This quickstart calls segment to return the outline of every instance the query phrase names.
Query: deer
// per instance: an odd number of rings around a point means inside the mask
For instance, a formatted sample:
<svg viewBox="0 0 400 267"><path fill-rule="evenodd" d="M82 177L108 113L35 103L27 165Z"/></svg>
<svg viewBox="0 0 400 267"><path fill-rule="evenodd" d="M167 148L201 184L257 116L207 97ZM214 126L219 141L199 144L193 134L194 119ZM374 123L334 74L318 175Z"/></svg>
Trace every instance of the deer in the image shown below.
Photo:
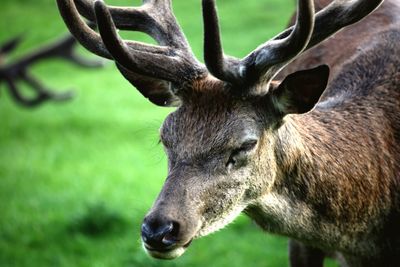
<svg viewBox="0 0 400 267"><path fill-rule="evenodd" d="M141 236L144 249L150 256L161 259L173 259L182 255L194 240L220 230L243 212L265 231L290 238L289 255L291 267L323 266L324 257L335 257L341 266L393 266L400 250L400 189L400 2L396 0L346 0L326 1L298 0L296 16L293 25L259 46L242 59L226 55L223 49L215 0L202 0L204 31L204 65L195 57L173 13L171 0L144 0L140 7L107 6L103 1L73 0L57 0L59 11L68 29L86 49L99 56L113 60L123 76L155 105L177 107L167 116L160 129L160 138L168 158L168 174L160 193L141 224ZM122 39L116 29L145 32L156 41L156 45ZM83 18L97 23L98 32L91 30Z"/></svg>
<svg viewBox="0 0 400 267"><path fill-rule="evenodd" d="M91 68L98 68L103 66L103 62L86 59L78 55L74 50L77 44L75 38L68 34L40 48L26 54L14 61L7 61L9 54L13 52L23 40L23 36L19 35L12 38L0 45L0 85L3 81L7 85L10 94L16 103L26 108L34 108L51 101L58 102L67 101L75 95L73 91L56 92L48 88L40 81L30 73L29 68L42 61L54 58L63 59L82 67ZM21 81L27 84L34 93L34 96L24 96L18 85Z"/></svg>

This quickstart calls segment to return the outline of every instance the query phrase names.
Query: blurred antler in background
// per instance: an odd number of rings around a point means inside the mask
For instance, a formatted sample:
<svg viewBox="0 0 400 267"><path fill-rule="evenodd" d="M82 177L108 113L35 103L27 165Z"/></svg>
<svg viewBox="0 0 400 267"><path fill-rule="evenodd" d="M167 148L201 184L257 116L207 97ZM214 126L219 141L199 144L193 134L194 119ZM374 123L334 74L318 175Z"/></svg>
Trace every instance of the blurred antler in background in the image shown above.
<svg viewBox="0 0 400 267"><path fill-rule="evenodd" d="M77 43L74 37L70 35L67 35L44 47L25 55L13 62L6 63L6 59L9 54L15 50L22 40L23 36L18 36L11 39L0 46L0 84L4 81L8 87L11 95L16 102L27 107L35 107L47 101L63 101L71 99L75 94L71 91L67 91L59 93L46 88L42 83L29 73L29 68L34 64L40 61L52 58L60 58L71 62L83 67L91 68L95 68L103 66L102 61L97 61L88 60L79 56L75 53L74 48ZM27 97L23 95L17 85L17 81L23 81L35 92L35 96L31 97Z"/></svg>

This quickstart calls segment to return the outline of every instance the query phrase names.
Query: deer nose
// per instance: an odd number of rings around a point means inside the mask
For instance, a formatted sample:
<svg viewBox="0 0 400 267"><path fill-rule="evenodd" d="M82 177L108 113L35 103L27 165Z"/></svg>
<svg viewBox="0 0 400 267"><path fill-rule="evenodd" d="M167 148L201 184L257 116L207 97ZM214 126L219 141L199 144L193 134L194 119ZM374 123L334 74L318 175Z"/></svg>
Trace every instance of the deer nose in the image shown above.
<svg viewBox="0 0 400 267"><path fill-rule="evenodd" d="M177 237L179 227L178 223L170 221L163 221L165 222L155 220L153 221L147 221L146 218L142 225L141 230L142 239L145 244L146 249L151 250L155 250L159 251L166 250L170 249L172 247L178 242Z"/></svg>

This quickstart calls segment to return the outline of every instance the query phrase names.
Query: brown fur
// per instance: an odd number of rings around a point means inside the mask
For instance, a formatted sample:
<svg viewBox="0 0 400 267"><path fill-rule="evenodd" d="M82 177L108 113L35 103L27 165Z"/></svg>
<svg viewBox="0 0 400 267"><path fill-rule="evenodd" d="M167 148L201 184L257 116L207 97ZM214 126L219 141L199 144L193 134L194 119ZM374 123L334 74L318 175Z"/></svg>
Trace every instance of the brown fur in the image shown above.
<svg viewBox="0 0 400 267"><path fill-rule="evenodd" d="M330 83L317 107L311 112L304 115L288 115L279 123L279 115L268 108L273 105L264 98L243 99L231 96L224 84L211 78L194 82L190 91L183 96L183 105L165 121L162 132L162 138L169 153L171 168L185 162L201 183L192 181L189 192L194 192L200 206L195 205L186 211L202 214L203 228L214 222L235 205L246 207L246 213L268 231L293 237L309 245L298 244L291 246L306 255L298 263L292 255L293 266L308 266L307 262L317 262L315 266L321 263L321 255L327 254L315 247L328 251L339 251L343 266L379 266L390 263L400 250L398 243L400 232L395 226L399 220L398 187L400 168L400 124L399 57L400 32L393 28L395 2L387 1L380 9L363 22L338 34L323 44L313 49L287 67L284 73L326 62L330 63L333 70ZM221 151L228 151L246 127L262 131L257 151L252 158L254 162L248 175L253 176L248 183L234 177L228 183L223 179L224 171L217 163L225 160ZM266 201L256 201L262 197L273 198ZM371 31L360 30L375 25ZM245 127L241 126L245 121L251 122ZM275 196L280 203L274 203Z"/></svg>
<svg viewBox="0 0 400 267"><path fill-rule="evenodd" d="M329 63L333 71L329 84L320 101L310 113L285 115L276 105L275 91L280 89L278 83L273 83L270 92L264 96L243 97L233 94L229 85L210 76L194 81L188 89L180 91L181 106L166 119L161 130L161 138L169 158L169 176L155 204L144 222L148 224L164 220L173 220L179 225L178 242L176 246L180 248L191 240L217 230L231 221L242 210L267 231L288 236L302 242L291 241L291 266L322 266L324 256L333 255L338 258L343 266L377 266L390 265L400 251L400 231L397 226L400 221L399 190L400 168L400 47L400 34L394 14L399 14L398 2L392 0L387 2L366 20L341 32L295 61L282 72L281 77L285 77L290 72L323 63ZM240 151L244 143L256 139L258 144L249 151ZM151 254L156 257L169 258L179 256L183 251L166 254ZM236 165L228 165L234 154ZM281 103L282 108L289 103Z"/></svg>
<svg viewBox="0 0 400 267"><path fill-rule="evenodd" d="M400 175L399 161L400 157L399 142L400 118L399 114L400 100L400 77L399 72L400 58L399 7L400 1L386 1L382 6L365 20L351 27L345 29L320 45L305 53L279 74L283 77L287 74L299 69L308 68L323 62L331 66L331 82L315 111L303 117L294 118L294 125L309 143L314 144L309 156L314 159L312 166L296 163L304 168L292 167L295 171L315 175L307 176L307 181L298 176L296 184L302 193L301 198L313 201L316 209L321 211L321 220L331 217L337 220L337 224L356 233L362 233L362 237L370 243L371 247L365 251L346 253L350 266L380 266L385 263L391 266L393 257L398 251L399 231L395 225L399 222L398 186ZM367 260L356 259L353 254L364 254ZM316 7L324 7L329 1L319 1ZM313 194L312 188L319 188ZM380 260L373 259L379 255ZM298 264L292 266L309 266Z"/></svg>

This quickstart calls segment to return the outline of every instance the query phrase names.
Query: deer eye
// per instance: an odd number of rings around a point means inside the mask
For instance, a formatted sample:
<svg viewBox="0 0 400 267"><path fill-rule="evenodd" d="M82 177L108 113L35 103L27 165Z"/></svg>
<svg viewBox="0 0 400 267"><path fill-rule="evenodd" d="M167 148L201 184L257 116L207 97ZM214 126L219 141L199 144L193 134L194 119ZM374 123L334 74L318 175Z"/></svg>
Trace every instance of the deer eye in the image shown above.
<svg viewBox="0 0 400 267"><path fill-rule="evenodd" d="M257 140L250 140L245 142L240 146L240 147L233 150L230 155L226 164L227 169L228 168L237 167L241 167L245 165L246 161L246 157L245 157L247 153L254 149L257 143Z"/></svg>

